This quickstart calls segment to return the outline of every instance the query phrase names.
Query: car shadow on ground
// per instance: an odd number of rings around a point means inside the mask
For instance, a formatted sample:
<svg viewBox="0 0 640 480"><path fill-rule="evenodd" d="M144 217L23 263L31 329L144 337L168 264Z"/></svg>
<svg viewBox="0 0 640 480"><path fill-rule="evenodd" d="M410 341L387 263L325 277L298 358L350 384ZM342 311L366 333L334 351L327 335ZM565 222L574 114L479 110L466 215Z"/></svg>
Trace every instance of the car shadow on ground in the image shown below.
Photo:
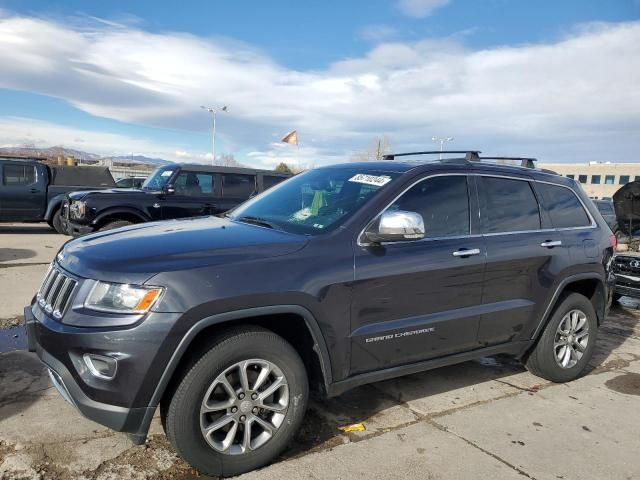
<svg viewBox="0 0 640 480"><path fill-rule="evenodd" d="M35 257L38 254L33 250L29 249L15 248L0 248L0 263L31 258Z"/></svg>
<svg viewBox="0 0 640 480"><path fill-rule="evenodd" d="M44 391L52 387L45 368L35 354L24 351L17 351L0 355L0 422L12 416L20 414L38 400Z"/></svg>
<svg viewBox="0 0 640 480"><path fill-rule="evenodd" d="M532 376L518 360L505 356L495 356L432 370L359 387L334 398L328 399L313 398L301 429L292 445L280 459L287 459L334 447L350 441L359 441L382 433L380 418L386 415L399 416L391 410L411 406L411 413L401 417L410 422L422 418L441 415L458 408L507 395L501 387L534 392L550 384L547 380ZM623 299L623 304L614 307L600 329L596 350L584 375L594 374L607 369L625 367L628 361L610 354L631 337L638 337L640 333L640 319L632 311L640 308L640 303ZM338 427L362 422L368 431L344 434ZM414 403L422 413L416 415ZM371 423L375 427L368 432ZM432 400L435 405L429 405Z"/></svg>
<svg viewBox="0 0 640 480"><path fill-rule="evenodd" d="M0 235L5 234L56 234L55 230L51 228L48 224L44 223L24 224L0 224Z"/></svg>

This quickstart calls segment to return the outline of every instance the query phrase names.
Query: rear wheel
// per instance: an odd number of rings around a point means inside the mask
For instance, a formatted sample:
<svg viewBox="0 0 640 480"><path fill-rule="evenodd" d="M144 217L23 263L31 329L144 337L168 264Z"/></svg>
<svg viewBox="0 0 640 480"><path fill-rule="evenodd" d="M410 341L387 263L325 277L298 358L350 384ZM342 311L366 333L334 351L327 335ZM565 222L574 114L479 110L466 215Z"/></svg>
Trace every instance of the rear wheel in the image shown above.
<svg viewBox="0 0 640 480"><path fill-rule="evenodd" d="M163 407L164 425L168 438L178 453L190 464L205 474L213 476L228 476L240 474L260 467L272 461L286 446L298 430L305 412L308 395L307 375L300 357L290 344L274 333L257 327L246 327L231 331L216 341L185 373L168 404Z"/></svg>
<svg viewBox="0 0 640 480"><path fill-rule="evenodd" d="M536 375L551 381L560 383L570 381L578 377L582 374L593 354L597 333L597 317L592 304L586 297L577 293L570 293L562 298L554 311L552 317L526 362L527 369Z"/></svg>
<svg viewBox="0 0 640 480"><path fill-rule="evenodd" d="M100 228L99 231L104 231L122 227L132 225L132 222L125 220L115 220L107 223Z"/></svg>

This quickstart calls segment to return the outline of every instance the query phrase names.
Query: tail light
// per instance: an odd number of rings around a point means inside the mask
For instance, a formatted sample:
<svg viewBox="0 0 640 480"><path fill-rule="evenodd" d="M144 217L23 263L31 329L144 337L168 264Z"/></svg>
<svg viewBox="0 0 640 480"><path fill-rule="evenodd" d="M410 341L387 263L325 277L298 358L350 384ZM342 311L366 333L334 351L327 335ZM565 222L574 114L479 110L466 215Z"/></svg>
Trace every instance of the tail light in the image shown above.
<svg viewBox="0 0 640 480"><path fill-rule="evenodd" d="M617 245L617 238L615 234L611 234L609 238L611 246L612 246L615 252Z"/></svg>

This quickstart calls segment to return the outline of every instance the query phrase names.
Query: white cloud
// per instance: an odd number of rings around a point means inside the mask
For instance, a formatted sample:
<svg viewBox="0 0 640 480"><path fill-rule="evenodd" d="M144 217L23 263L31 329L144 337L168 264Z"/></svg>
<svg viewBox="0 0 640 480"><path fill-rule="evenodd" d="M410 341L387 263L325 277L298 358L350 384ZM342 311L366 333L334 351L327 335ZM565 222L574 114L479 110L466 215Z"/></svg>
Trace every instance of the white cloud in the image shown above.
<svg viewBox="0 0 640 480"><path fill-rule="evenodd" d="M451 0L398 0L398 8L406 15L413 17L421 18L426 17L432 14L434 10L445 6L450 3Z"/></svg>
<svg viewBox="0 0 640 480"><path fill-rule="evenodd" d="M80 27L31 18L0 15L0 87L24 90L61 98L89 113L126 122L207 133L210 118L198 108L202 104L228 103L229 112L219 116L218 133L223 144L264 153L247 158L267 165L277 154L296 162L295 154L268 145L288 131L298 129L305 162L318 164L334 161L350 151L366 148L373 136L387 134L396 149L423 148L433 135L454 135L456 148L480 148L488 152L543 156L551 160L598 159L629 159L640 147L640 94L640 22L587 25L554 42L469 51L457 38L406 43L394 42L379 43L364 56L336 62L324 69L305 71L286 68L251 46L221 39L205 39L181 33L150 33L134 27L101 23ZM68 137L69 141L91 138L97 152L121 147L160 156L162 150L170 158L184 158L175 153L191 149L182 145L158 145L154 142L81 133ZM13 143L4 129L0 128L0 143ZM47 133L40 123L35 135L45 139ZM47 135L57 144L56 135Z"/></svg>
<svg viewBox="0 0 640 480"><path fill-rule="evenodd" d="M359 34L362 39L373 42L378 42L389 39L395 36L397 32L395 28L387 25L368 25L359 29Z"/></svg>
<svg viewBox="0 0 640 480"><path fill-rule="evenodd" d="M53 123L18 117L5 116L0 118L0 138L4 147L14 147L28 145L39 147L47 147L59 145L105 156L134 155L138 154L153 157L159 157L176 161L186 162L210 160L212 153L191 153L168 146L164 148L151 140L119 134L98 132L59 125Z"/></svg>

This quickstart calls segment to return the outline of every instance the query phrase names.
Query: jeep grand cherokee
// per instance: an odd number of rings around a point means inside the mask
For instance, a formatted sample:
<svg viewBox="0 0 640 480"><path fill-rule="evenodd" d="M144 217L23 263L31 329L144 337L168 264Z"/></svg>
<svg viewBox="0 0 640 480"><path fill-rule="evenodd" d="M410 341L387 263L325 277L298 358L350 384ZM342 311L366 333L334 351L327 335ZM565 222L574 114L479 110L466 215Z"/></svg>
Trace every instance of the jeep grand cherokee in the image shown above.
<svg viewBox="0 0 640 480"><path fill-rule="evenodd" d="M610 264L615 238L576 181L536 169L490 164L471 151L463 158L421 163L393 160L330 166L309 171L286 181L239 206L224 218L211 217L141 224L94 234L69 242L60 250L31 305L25 308L30 345L49 369L51 379L62 395L88 417L143 442L158 405L168 437L180 456L208 475L234 475L265 465L280 453L298 430L304 415L310 388L332 397L359 385L490 355L509 354L521 360L532 373L555 382L570 381L582 374L594 350L598 328L610 304Z"/></svg>

